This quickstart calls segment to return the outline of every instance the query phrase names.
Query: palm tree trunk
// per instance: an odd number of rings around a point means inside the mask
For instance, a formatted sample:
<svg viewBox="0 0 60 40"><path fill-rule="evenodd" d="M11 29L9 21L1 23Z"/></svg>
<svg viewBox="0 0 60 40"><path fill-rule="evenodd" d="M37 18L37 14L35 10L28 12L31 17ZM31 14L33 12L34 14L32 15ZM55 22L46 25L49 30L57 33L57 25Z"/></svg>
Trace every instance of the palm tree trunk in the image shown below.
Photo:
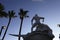
<svg viewBox="0 0 60 40"><path fill-rule="evenodd" d="M1 27L0 33L0 37L2 32L3 28L3 27Z"/></svg>
<svg viewBox="0 0 60 40"><path fill-rule="evenodd" d="M2 38L2 40L4 40L6 34L10 23L11 22L11 18L9 18L9 21L6 29L4 34Z"/></svg>
<svg viewBox="0 0 60 40"><path fill-rule="evenodd" d="M18 40L20 40L21 31L22 27L23 19L22 17L21 22L19 31L19 35Z"/></svg>

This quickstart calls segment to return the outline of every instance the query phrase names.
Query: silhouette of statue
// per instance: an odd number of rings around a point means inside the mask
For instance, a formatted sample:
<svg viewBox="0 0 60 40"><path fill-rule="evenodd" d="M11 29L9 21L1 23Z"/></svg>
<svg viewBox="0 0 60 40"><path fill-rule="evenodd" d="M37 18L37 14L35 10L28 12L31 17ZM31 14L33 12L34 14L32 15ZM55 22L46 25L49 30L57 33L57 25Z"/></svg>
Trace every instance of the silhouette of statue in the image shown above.
<svg viewBox="0 0 60 40"><path fill-rule="evenodd" d="M31 33L33 30L33 28L42 23L40 23L40 19L43 19L43 23L44 21L44 17L39 17L36 13L35 16L32 18L31 23L32 24ZM33 25L33 20L35 20L35 23Z"/></svg>
<svg viewBox="0 0 60 40"><path fill-rule="evenodd" d="M33 32L33 28L36 27L36 30L34 31L38 32L38 31L46 34L53 38L55 36L52 35L52 31L49 27L48 25L44 24L43 25L40 21L40 19L43 19L43 23L44 21L44 17L40 17L36 14L32 19L31 21L32 25L31 32ZM35 23L33 25L33 20L35 20Z"/></svg>

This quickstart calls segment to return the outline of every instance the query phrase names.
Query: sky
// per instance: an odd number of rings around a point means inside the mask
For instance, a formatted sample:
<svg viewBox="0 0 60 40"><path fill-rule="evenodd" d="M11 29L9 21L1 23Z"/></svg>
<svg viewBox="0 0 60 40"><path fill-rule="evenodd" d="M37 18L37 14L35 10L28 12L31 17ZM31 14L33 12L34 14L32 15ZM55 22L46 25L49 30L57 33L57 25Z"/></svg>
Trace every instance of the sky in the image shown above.
<svg viewBox="0 0 60 40"><path fill-rule="evenodd" d="M19 19L18 12L19 14L19 9L22 8L25 10L28 10L29 11L27 15L29 15L29 18L25 18L23 22L22 31L21 35L22 34L26 34L31 32L31 28L32 24L31 26L31 20L34 15L37 14L40 16L45 18L44 22L43 23L48 25L52 30L55 37L53 40L59 40L59 36L60 30L59 32L60 28L56 25L59 24L60 24L60 17L59 19L60 15L60 0L0 0L0 4L1 2L5 7L5 11L8 12L10 10L14 10L16 14L18 17L16 18L12 18L11 23L8 30L6 35L5 40L9 40L7 39L12 40L18 40L17 37L11 36L8 34L18 34L20 25L20 21L22 20ZM8 22L8 18L0 18L0 29L2 25L6 26ZM2 36L4 32L4 31L3 29ZM21 38L21 40L22 40L22 39Z"/></svg>

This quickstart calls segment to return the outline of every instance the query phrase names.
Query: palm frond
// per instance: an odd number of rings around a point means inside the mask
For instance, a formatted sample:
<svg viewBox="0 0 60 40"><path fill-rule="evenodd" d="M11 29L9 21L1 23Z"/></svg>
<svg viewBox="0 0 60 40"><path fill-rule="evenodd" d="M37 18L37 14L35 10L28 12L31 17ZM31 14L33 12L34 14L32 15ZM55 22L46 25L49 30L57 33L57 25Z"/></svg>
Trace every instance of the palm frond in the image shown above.
<svg viewBox="0 0 60 40"><path fill-rule="evenodd" d="M0 3L0 11L4 10L4 6Z"/></svg>
<svg viewBox="0 0 60 40"><path fill-rule="evenodd" d="M4 11L0 12L0 17L7 17L9 15L5 12Z"/></svg>
<svg viewBox="0 0 60 40"><path fill-rule="evenodd" d="M10 11L8 11L8 16L13 18L18 17L14 14L16 13L12 10Z"/></svg>
<svg viewBox="0 0 60 40"><path fill-rule="evenodd" d="M22 9L21 8L19 14L20 18L28 17L27 14L29 12Z"/></svg>
<svg viewBox="0 0 60 40"><path fill-rule="evenodd" d="M3 6L0 2L0 17L2 18L3 17L7 17L7 14L4 10L4 4Z"/></svg>

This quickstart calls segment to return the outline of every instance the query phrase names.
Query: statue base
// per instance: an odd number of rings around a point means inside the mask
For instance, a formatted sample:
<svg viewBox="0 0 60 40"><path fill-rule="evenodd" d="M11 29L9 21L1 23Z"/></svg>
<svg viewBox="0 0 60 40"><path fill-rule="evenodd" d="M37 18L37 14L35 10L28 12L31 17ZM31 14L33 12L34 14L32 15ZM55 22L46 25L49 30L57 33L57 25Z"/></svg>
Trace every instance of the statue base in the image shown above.
<svg viewBox="0 0 60 40"><path fill-rule="evenodd" d="M36 31L32 31L34 32L29 33L26 35L22 36L23 38L23 40L53 40L54 36L54 34L51 38L47 33Z"/></svg>

